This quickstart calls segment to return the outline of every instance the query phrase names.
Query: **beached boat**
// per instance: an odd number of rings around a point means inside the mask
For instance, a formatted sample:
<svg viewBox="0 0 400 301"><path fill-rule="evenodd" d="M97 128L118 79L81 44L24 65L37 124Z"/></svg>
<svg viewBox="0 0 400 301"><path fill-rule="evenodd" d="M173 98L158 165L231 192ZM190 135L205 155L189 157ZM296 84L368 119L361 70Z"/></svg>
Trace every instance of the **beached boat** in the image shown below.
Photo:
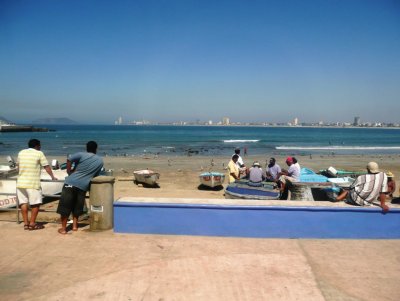
<svg viewBox="0 0 400 301"><path fill-rule="evenodd" d="M202 185L213 188L219 186L220 186L223 184L225 177L225 175L221 173L217 172L207 172L200 174L199 178Z"/></svg>
<svg viewBox="0 0 400 301"><path fill-rule="evenodd" d="M150 186L154 186L156 185L159 178L160 178L160 174L155 172L151 170L145 169L147 170L138 170L133 172L135 179L134 181L137 185L138 183L145 184Z"/></svg>
<svg viewBox="0 0 400 301"><path fill-rule="evenodd" d="M253 183L247 179L238 179L240 180L235 180L235 185L239 186L248 187L248 186L255 187L262 187L271 190L277 189L277 184L273 182L268 182L264 181L259 183Z"/></svg>
<svg viewBox="0 0 400 301"><path fill-rule="evenodd" d="M335 184L337 186L345 188L351 187L350 186L355 180L354 178L350 177L342 177L338 178L328 178L328 182Z"/></svg>
<svg viewBox="0 0 400 301"><path fill-rule="evenodd" d="M8 165L0 165L0 178L8 178L8 177L16 175L18 171L16 166L13 167Z"/></svg>
<svg viewBox="0 0 400 301"><path fill-rule="evenodd" d="M44 197L50 197L55 196L61 194L62 188L64 184L65 177L67 176L67 172L64 170L53 170L53 175L59 180L55 181L51 181L50 177L45 170L42 170L41 175L41 181L42 193ZM16 204L16 185L17 175L11 177L2 179L0 181L0 208L5 208L14 207Z"/></svg>
<svg viewBox="0 0 400 301"><path fill-rule="evenodd" d="M15 160L10 156L6 156L8 157L6 158L8 163L7 165L0 165L0 178L5 178L16 175L18 172L18 171Z"/></svg>
<svg viewBox="0 0 400 301"><path fill-rule="evenodd" d="M234 199L269 200L275 200L279 199L280 193L276 190L272 189L269 187L253 187L246 185L242 183L230 183L225 190L225 198L230 199Z"/></svg>
<svg viewBox="0 0 400 301"><path fill-rule="evenodd" d="M337 169L331 166L331 167L328 168L323 170L320 170L319 173L320 174L329 178L341 178L346 177L355 178L360 175L362 175L366 173L365 171L353 171Z"/></svg>
<svg viewBox="0 0 400 301"><path fill-rule="evenodd" d="M350 177L343 177L329 178L325 176L320 174L316 174L313 170L306 168L302 168L300 173L300 177L299 181L295 182L289 181L288 188L290 192L290 199L297 200L305 201L318 200L331 200L335 199L335 194L337 197L337 192L340 191L340 187L349 187L353 183L354 179Z"/></svg>

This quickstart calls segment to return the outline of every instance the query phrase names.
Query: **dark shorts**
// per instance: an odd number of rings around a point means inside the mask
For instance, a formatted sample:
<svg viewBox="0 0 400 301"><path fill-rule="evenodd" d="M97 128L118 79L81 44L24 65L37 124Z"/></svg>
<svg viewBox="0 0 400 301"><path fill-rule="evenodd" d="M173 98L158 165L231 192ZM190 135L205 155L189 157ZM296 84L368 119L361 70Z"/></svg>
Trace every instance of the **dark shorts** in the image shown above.
<svg viewBox="0 0 400 301"><path fill-rule="evenodd" d="M64 217L68 217L72 213L76 217L80 216L83 212L83 208L85 203L86 192L76 187L69 185L65 184L63 187L60 200L58 206L57 211L60 215Z"/></svg>

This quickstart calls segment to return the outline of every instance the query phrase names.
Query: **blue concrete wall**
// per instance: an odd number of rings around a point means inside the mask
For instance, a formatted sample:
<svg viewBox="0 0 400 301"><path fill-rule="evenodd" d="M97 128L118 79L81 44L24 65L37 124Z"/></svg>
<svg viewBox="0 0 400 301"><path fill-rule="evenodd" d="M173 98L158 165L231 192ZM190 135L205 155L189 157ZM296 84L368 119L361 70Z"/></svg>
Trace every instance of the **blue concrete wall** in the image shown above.
<svg viewBox="0 0 400 301"><path fill-rule="evenodd" d="M277 238L333 238L400 239L400 209L393 209L385 215L379 208L364 208L360 207L348 208L314 207L292 207L238 206L208 205L141 203L131 203L115 202L114 207L114 231L120 233L162 234L240 237Z"/></svg>

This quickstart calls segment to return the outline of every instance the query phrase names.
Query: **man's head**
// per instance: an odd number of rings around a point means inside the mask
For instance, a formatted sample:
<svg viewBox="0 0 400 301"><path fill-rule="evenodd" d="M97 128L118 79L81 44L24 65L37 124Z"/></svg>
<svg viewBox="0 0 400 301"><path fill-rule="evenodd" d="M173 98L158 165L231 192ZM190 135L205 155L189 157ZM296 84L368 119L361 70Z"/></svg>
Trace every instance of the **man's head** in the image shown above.
<svg viewBox="0 0 400 301"><path fill-rule="evenodd" d="M294 162L293 157L287 157L286 162L287 165L289 166L293 164Z"/></svg>
<svg viewBox="0 0 400 301"><path fill-rule="evenodd" d="M97 150L97 146L98 147L96 142L94 141L89 141L88 143L87 141L86 148L87 152L88 152L96 154Z"/></svg>
<svg viewBox="0 0 400 301"><path fill-rule="evenodd" d="M270 166L274 166L276 162L276 159L274 158L270 158L269 160Z"/></svg>
<svg viewBox="0 0 400 301"><path fill-rule="evenodd" d="M377 163L375 162L369 162L367 165L368 174L369 173L374 174L379 173L379 167Z"/></svg>
<svg viewBox="0 0 400 301"><path fill-rule="evenodd" d="M236 148L234 152L235 152L235 154L239 155L240 153L240 149L238 148Z"/></svg>
<svg viewBox="0 0 400 301"><path fill-rule="evenodd" d="M253 167L258 167L259 168L260 167L260 163L257 161L256 161L253 163Z"/></svg>
<svg viewBox="0 0 400 301"><path fill-rule="evenodd" d="M238 160L239 156L236 154L235 153L232 157L232 160L235 164Z"/></svg>
<svg viewBox="0 0 400 301"><path fill-rule="evenodd" d="M38 150L41 148L41 144L39 140L37 139L31 139L30 141L29 139L28 146L30 148L34 148Z"/></svg>

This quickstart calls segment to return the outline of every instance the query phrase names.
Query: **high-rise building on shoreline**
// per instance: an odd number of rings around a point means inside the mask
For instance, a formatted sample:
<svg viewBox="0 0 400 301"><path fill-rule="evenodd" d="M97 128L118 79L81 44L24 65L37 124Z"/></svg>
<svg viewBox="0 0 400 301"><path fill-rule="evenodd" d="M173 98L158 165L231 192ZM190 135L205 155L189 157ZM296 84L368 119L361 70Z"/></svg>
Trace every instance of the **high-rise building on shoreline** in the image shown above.
<svg viewBox="0 0 400 301"><path fill-rule="evenodd" d="M230 123L230 118L228 117L223 117L222 124L225 125L229 125Z"/></svg>

